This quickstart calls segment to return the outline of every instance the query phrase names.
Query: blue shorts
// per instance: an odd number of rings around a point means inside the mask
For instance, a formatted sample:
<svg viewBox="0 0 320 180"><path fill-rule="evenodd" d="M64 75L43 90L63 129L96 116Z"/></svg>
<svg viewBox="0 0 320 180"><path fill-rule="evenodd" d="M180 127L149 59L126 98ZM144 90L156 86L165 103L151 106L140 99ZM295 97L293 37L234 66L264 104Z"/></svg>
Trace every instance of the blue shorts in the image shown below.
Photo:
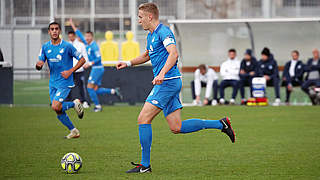
<svg viewBox="0 0 320 180"><path fill-rule="evenodd" d="M100 67L92 67L88 81L88 83L94 84L99 86L101 85L101 81L104 73L104 67L102 66Z"/></svg>
<svg viewBox="0 0 320 180"><path fill-rule="evenodd" d="M72 89L68 87L62 88L49 87L49 93L51 102L51 104L53 100L58 101L62 103L68 96L71 90Z"/></svg>
<svg viewBox="0 0 320 180"><path fill-rule="evenodd" d="M155 85L154 87L147 98L146 101L162 109L165 117L169 115L171 113L178 109L180 109L183 107L180 101L179 94L181 90L182 84L181 78L177 78L175 79L166 80L160 85Z"/></svg>

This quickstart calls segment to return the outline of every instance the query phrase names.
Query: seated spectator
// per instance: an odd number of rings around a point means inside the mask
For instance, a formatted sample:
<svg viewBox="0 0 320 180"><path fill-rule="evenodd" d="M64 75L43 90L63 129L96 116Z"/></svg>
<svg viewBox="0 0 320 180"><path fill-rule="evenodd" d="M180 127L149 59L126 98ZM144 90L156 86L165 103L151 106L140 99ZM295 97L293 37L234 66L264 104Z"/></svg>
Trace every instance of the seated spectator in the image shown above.
<svg viewBox="0 0 320 180"><path fill-rule="evenodd" d="M222 77L223 80L222 81L220 84L220 103L223 104L225 103L224 95L224 91L226 87L230 87L231 86L233 88L232 97L230 101L230 104L234 104L238 89L240 77L239 79L240 63L236 56L236 51L235 49L231 49L228 51L228 55L229 57L227 61L223 62L220 68L220 73Z"/></svg>
<svg viewBox="0 0 320 180"><path fill-rule="evenodd" d="M272 104L276 106L280 105L281 100L280 99L280 89L279 78L278 67L277 63L272 54L271 54L269 49L265 47L262 51L261 54L261 59L258 63L258 69L257 76L259 77L263 77L266 79L267 83L267 85L272 85L274 86L276 98L274 103Z"/></svg>
<svg viewBox="0 0 320 180"><path fill-rule="evenodd" d="M240 91L241 97L242 99L241 104L244 104L246 100L245 99L245 87L246 85L250 87L250 97L252 97L252 79L256 76L257 66L257 61L255 57L251 55L253 54L252 53L251 49L247 49L245 53L244 58L241 62L240 69Z"/></svg>
<svg viewBox="0 0 320 180"><path fill-rule="evenodd" d="M312 52L313 54L313 58L310 58L304 68L304 69L307 73L306 79L304 83L303 81L302 87L301 87L304 92L308 94L314 106L316 104L315 101L315 93L312 93L312 90L309 89L309 87L314 86L320 87L320 62L319 51L318 49L314 49Z"/></svg>
<svg viewBox="0 0 320 180"><path fill-rule="evenodd" d="M211 104L216 106L217 102L218 80L218 77L215 71L207 66L203 64L200 64L194 74L194 81L191 82L191 87L193 100L193 104L196 105L200 105L201 103L200 97L201 89L202 87L206 87L205 97L203 101L203 105L207 105L209 103L209 99L211 95L212 89L213 91L213 98Z"/></svg>
<svg viewBox="0 0 320 180"><path fill-rule="evenodd" d="M304 70L303 69L303 64L301 60L299 60L299 53L297 50L293 50L291 54L292 56L292 60L289 61L285 64L282 78L283 82L282 84L286 87L286 98L285 102L288 104L290 100L290 95L293 89L293 86L300 86L302 83Z"/></svg>

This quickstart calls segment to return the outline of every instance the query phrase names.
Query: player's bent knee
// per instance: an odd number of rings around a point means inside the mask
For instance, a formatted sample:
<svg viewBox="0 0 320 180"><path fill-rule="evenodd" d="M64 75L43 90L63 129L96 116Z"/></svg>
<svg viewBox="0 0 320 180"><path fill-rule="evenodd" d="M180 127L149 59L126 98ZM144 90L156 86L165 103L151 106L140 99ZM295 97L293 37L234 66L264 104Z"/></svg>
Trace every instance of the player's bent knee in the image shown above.
<svg viewBox="0 0 320 180"><path fill-rule="evenodd" d="M62 108L63 107L59 106L59 104L52 104L52 107L51 105L52 110L53 110L57 113L61 113Z"/></svg>
<svg viewBox="0 0 320 180"><path fill-rule="evenodd" d="M144 114L140 114L138 117L138 124L150 124L151 122L152 121L148 119L151 119L149 118L145 115Z"/></svg>

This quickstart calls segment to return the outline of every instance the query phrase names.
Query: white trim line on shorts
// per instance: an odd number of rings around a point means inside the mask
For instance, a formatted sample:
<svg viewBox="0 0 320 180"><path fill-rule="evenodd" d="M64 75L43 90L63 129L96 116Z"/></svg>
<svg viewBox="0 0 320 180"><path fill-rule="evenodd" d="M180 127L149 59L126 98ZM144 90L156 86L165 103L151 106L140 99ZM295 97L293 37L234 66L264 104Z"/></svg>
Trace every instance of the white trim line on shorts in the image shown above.
<svg viewBox="0 0 320 180"><path fill-rule="evenodd" d="M105 66L101 65L99 66L92 66L92 68L103 68Z"/></svg>
<svg viewBox="0 0 320 180"><path fill-rule="evenodd" d="M176 77L172 77L164 78L164 80L169 80L179 78L183 77L181 76L174 76Z"/></svg>

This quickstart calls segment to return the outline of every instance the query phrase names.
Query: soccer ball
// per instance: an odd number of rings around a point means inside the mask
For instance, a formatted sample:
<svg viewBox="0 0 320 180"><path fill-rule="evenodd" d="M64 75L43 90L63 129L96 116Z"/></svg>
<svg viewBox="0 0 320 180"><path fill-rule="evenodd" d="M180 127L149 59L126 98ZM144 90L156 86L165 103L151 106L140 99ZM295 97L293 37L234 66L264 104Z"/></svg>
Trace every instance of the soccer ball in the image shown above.
<svg viewBox="0 0 320 180"><path fill-rule="evenodd" d="M61 165L62 169L66 171L68 173L74 173L78 172L81 169L82 165L82 160L80 156L76 153L71 153L73 152L65 154L61 160Z"/></svg>

